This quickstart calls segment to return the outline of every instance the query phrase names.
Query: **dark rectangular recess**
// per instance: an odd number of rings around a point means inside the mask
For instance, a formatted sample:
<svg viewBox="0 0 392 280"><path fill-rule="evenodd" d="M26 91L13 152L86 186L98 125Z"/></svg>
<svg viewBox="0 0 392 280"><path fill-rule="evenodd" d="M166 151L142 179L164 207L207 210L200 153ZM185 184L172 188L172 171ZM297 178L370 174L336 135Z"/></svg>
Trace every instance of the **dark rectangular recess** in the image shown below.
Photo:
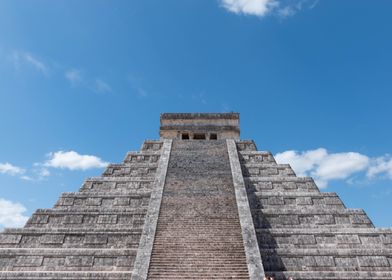
<svg viewBox="0 0 392 280"><path fill-rule="evenodd" d="M215 133L211 133L210 136L210 140L217 140L217 134Z"/></svg>
<svg viewBox="0 0 392 280"><path fill-rule="evenodd" d="M204 140L206 139L206 135L201 133L195 133L193 137L193 139L198 140Z"/></svg>
<svg viewBox="0 0 392 280"><path fill-rule="evenodd" d="M182 133L181 138L183 140L189 140L189 134L187 133Z"/></svg>

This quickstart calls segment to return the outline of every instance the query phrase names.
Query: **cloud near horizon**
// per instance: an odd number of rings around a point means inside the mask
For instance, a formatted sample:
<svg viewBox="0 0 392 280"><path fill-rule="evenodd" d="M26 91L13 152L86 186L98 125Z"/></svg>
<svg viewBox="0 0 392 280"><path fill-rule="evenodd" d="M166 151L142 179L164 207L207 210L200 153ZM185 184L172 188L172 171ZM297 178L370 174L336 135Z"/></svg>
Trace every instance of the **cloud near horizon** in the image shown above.
<svg viewBox="0 0 392 280"><path fill-rule="evenodd" d="M26 209L22 204L13 202L2 198L0 198L0 228L5 227L20 227L24 225L28 219L28 217L23 214L26 210Z"/></svg>
<svg viewBox="0 0 392 280"><path fill-rule="evenodd" d="M109 163L104 161L98 157L91 155L81 155L74 151L57 151L59 152L50 153L49 155L50 159L46 161L43 165L46 167L74 170L84 170L96 168L101 168L106 167Z"/></svg>
<svg viewBox="0 0 392 280"><path fill-rule="evenodd" d="M317 149L300 152L293 150L286 151L275 155L275 158L278 163L289 163L298 176L309 176L313 177L320 188L324 188L327 187L329 182L335 180L348 180L354 175L365 172L365 176L369 179L372 179L379 175L387 174L388 178L392 180L392 159L389 155L376 158L371 158L362 154L354 152L330 153L324 148L319 148Z"/></svg>

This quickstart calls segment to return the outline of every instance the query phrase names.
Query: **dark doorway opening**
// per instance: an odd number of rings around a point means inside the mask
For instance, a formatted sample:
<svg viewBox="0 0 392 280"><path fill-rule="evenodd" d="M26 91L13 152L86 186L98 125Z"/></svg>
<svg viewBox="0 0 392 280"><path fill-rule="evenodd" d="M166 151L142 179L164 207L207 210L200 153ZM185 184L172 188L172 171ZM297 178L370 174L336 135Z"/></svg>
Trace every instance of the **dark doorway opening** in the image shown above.
<svg viewBox="0 0 392 280"><path fill-rule="evenodd" d="M206 139L206 135L204 134L196 134L195 132L193 139L198 140L205 140Z"/></svg>
<svg viewBox="0 0 392 280"><path fill-rule="evenodd" d="M182 133L182 138L180 139L185 140L189 140L189 134L187 133Z"/></svg>

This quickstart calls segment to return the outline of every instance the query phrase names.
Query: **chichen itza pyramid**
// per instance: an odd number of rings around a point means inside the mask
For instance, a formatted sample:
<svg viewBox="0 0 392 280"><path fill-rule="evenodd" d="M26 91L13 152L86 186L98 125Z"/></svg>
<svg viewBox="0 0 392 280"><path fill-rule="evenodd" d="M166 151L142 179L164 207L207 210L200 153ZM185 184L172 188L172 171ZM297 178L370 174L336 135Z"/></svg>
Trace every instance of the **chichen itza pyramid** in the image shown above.
<svg viewBox="0 0 392 280"><path fill-rule="evenodd" d="M337 279L392 279L392 229L376 229L364 211L360 209L347 209L335 193L321 193L311 178L298 178L288 164L276 164L271 152L257 151L254 141L240 140L239 113L209 114L161 114L160 140L144 142L139 152L129 152L122 163L109 165L101 176L87 179L78 192L63 193L52 209L38 209L27 222L24 228L6 229L0 236L0 279L130 279L134 280L155 279L263 279L265 274L275 274L275 279Z"/></svg>

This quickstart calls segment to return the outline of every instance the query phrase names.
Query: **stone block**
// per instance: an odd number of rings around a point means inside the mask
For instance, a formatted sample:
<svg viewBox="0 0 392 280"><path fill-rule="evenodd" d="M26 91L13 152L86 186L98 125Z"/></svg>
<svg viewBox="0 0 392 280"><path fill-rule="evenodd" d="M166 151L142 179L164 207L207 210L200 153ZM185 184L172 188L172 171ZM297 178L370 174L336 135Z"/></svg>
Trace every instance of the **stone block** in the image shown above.
<svg viewBox="0 0 392 280"><path fill-rule="evenodd" d="M359 244L360 242L358 235L343 234L339 234L335 236L338 244Z"/></svg>
<svg viewBox="0 0 392 280"><path fill-rule="evenodd" d="M108 239L107 235L97 234L88 234L85 236L85 240L84 243L87 244L107 244L108 240Z"/></svg>
<svg viewBox="0 0 392 280"><path fill-rule="evenodd" d="M66 224L81 224L83 221L83 215L65 215L63 218L63 223Z"/></svg>
<svg viewBox="0 0 392 280"><path fill-rule="evenodd" d="M94 261L94 257L92 256L66 256L65 261L65 266L72 267L86 267L93 266Z"/></svg>
<svg viewBox="0 0 392 280"><path fill-rule="evenodd" d="M40 237L40 243L45 244L62 244L64 241L65 235L63 234L45 234Z"/></svg>
<svg viewBox="0 0 392 280"><path fill-rule="evenodd" d="M14 266L19 267L37 267L41 266L43 261L43 257L41 256L17 256L15 262L14 261Z"/></svg>
<svg viewBox="0 0 392 280"><path fill-rule="evenodd" d="M390 265L387 258L384 256L358 256L358 262L361 267L389 267Z"/></svg>
<svg viewBox="0 0 392 280"><path fill-rule="evenodd" d="M117 215L99 215L97 221L98 224L116 224L117 222Z"/></svg>
<svg viewBox="0 0 392 280"><path fill-rule="evenodd" d="M347 268L352 267L358 267L358 265L359 265L356 257L354 256L352 257L335 257L335 263L337 267Z"/></svg>
<svg viewBox="0 0 392 280"><path fill-rule="evenodd" d="M0 244L19 244L20 240L21 242L22 235L18 234L0 234Z"/></svg>
<svg viewBox="0 0 392 280"><path fill-rule="evenodd" d="M317 266L326 267L331 267L335 266L334 258L331 256L315 256L314 258Z"/></svg>

